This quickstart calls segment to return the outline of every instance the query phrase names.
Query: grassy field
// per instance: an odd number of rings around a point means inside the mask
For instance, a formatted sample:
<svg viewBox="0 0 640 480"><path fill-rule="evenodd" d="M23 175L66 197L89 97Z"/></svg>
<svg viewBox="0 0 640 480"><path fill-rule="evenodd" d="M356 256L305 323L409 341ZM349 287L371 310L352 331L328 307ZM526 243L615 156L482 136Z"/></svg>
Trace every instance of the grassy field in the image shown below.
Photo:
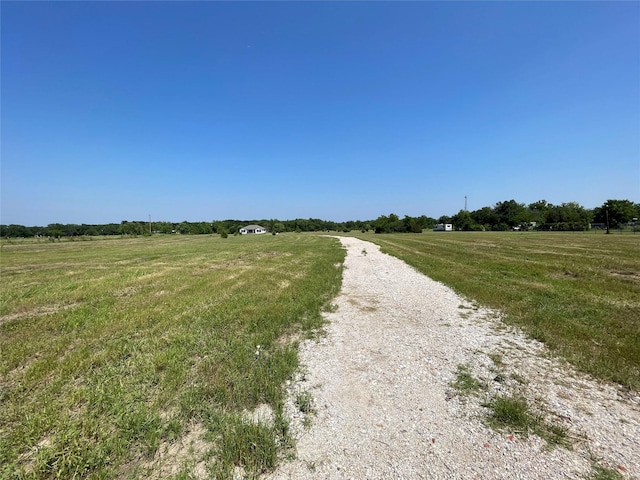
<svg viewBox="0 0 640 480"><path fill-rule="evenodd" d="M297 367L297 341L311 334L322 325L321 311L339 290L344 253L337 240L306 235L285 234L221 238L217 236L162 236L67 242L30 241L3 243L0 252L0 478L190 478L190 472L203 471L215 478L229 478L234 465L241 465L251 476L274 467L276 456L290 441L282 412L284 383ZM274 420L258 423L249 418L259 405Z"/></svg>
<svg viewBox="0 0 640 480"><path fill-rule="evenodd" d="M395 255L429 276L448 285L461 294L483 305L499 309L505 313L505 322L519 326L531 336L546 343L553 352L567 359L581 370L603 380L615 382L634 390L640 389L640 235L613 235L577 233L453 232L426 232L422 234L393 234L389 235L357 234L359 238L378 243L385 252Z"/></svg>
<svg viewBox="0 0 640 480"><path fill-rule="evenodd" d="M344 252L336 240L307 234L286 234L221 238L217 236L168 236L53 242L31 240L1 243L0 256L0 478L189 478L193 472L205 472L214 478L229 478L238 464L251 476L271 469L290 442L282 412L284 383L297 368L297 341L316 332L322 324L321 312L339 289ZM462 232L440 233L386 235L358 234L475 301L504 311L505 321L519 326L584 371L635 390L640 389L640 236L628 235ZM250 418L255 410L271 412L272 421L257 423Z"/></svg>

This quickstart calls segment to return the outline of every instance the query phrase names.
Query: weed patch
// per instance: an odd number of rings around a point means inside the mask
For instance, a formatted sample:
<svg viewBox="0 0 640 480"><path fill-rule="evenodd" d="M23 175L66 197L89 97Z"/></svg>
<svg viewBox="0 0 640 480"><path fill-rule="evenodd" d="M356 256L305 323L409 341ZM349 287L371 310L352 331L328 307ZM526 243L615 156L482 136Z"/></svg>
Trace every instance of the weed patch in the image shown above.
<svg viewBox="0 0 640 480"><path fill-rule="evenodd" d="M487 386L482 382L476 379L471 373L470 368L466 365L458 365L456 374L456 378L452 385L456 390L462 394L467 395L477 392L486 390Z"/></svg>
<svg viewBox="0 0 640 480"><path fill-rule="evenodd" d="M530 412L526 399L521 397L513 396L508 397L502 396L498 396L485 405L490 409L489 422L492 426L501 429L508 429L518 433L528 434L532 429L536 423L536 419Z"/></svg>
<svg viewBox="0 0 640 480"><path fill-rule="evenodd" d="M531 410L526 399L524 397L516 395L500 395L493 398L483 405L489 409L488 422L490 426L498 430L508 430L511 432L527 436L531 433L535 434L546 440L548 445L552 446L557 445L569 448L570 446L565 428L545 422L542 416L534 414Z"/></svg>
<svg viewBox="0 0 640 480"><path fill-rule="evenodd" d="M304 392L297 395L296 400L296 404L301 412L307 414L314 413L313 402L311 394L308 392Z"/></svg>
<svg viewBox="0 0 640 480"><path fill-rule="evenodd" d="M603 467L599 465L593 465L593 472L589 478L589 480L621 480L625 478L622 474L615 470Z"/></svg>

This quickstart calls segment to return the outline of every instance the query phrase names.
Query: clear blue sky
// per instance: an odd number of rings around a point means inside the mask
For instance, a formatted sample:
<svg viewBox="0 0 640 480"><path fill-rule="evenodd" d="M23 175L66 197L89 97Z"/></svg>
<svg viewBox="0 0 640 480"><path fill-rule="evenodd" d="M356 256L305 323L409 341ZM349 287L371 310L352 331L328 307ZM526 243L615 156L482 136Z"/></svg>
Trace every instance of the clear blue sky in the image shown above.
<svg viewBox="0 0 640 480"><path fill-rule="evenodd" d="M555 204L576 201L590 209L610 198L640 201L640 2L238 2L1 2L1 224L102 223L139 220L204 221L218 219L319 218L336 221L373 219L383 214L442 216L458 213L467 195L469 211L510 199L526 204L543 199Z"/></svg>

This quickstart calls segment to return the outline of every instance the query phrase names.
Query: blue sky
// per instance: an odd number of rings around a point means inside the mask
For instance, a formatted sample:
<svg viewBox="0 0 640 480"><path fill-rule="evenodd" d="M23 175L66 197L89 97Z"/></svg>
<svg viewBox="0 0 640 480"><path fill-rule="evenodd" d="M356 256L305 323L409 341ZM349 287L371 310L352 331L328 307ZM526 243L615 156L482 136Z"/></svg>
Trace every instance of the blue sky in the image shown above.
<svg viewBox="0 0 640 480"><path fill-rule="evenodd" d="M640 200L640 2L1 2L1 224L36 225L52 223L103 223L138 220L205 221L217 219L319 218L336 221L373 219L383 214L442 216L458 213L467 197L469 211L510 199L526 204L543 199L555 204L576 201L590 209L610 198Z"/></svg>

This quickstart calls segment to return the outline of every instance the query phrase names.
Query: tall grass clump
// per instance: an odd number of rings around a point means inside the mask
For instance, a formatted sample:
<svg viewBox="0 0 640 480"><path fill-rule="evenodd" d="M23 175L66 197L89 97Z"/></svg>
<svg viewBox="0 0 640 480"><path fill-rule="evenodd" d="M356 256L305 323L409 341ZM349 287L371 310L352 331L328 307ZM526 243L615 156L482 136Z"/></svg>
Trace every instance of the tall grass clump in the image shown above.
<svg viewBox="0 0 640 480"><path fill-rule="evenodd" d="M289 444L286 420L282 416L283 384L297 368L297 342L323 326L322 311L339 290L344 253L336 239L290 234L275 236L260 235L234 237L173 235L74 242L3 244L0 271L0 478L130 478L165 477L188 478L197 469L222 478L239 468L251 477L274 467L278 453ZM262 407L272 412L268 420L252 421L251 413Z"/></svg>
<svg viewBox="0 0 640 480"><path fill-rule="evenodd" d="M532 412L525 398L517 395L497 395L484 405L489 409L488 423L491 427L501 430L508 429L506 430L526 436L533 433L546 440L549 446L554 446L558 445L570 448L571 446L565 429L556 425L546 422L541 415L537 415Z"/></svg>

